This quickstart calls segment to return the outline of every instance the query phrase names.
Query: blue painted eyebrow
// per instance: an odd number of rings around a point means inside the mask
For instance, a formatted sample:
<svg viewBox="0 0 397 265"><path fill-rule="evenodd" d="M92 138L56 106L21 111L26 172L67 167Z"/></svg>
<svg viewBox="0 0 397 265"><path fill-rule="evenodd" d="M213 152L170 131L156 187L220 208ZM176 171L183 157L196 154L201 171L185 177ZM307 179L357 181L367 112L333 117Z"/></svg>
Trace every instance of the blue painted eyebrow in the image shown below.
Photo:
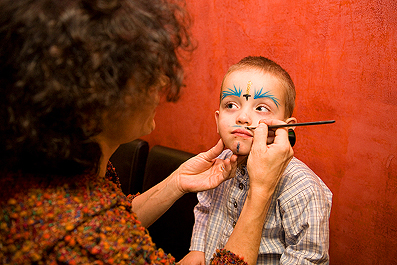
<svg viewBox="0 0 397 265"><path fill-rule="evenodd" d="M262 92L263 88L262 88L258 91L255 90L255 92L254 99L263 98L269 98L276 104L277 108L279 107L280 103L279 103L277 98L274 95L270 94L270 91L264 92Z"/></svg>
<svg viewBox="0 0 397 265"><path fill-rule="evenodd" d="M242 89L241 88L237 89L235 85L233 85L234 89L228 88L226 89L228 90L222 91L222 99L221 97L222 101L226 96L235 96L240 97L242 92Z"/></svg>

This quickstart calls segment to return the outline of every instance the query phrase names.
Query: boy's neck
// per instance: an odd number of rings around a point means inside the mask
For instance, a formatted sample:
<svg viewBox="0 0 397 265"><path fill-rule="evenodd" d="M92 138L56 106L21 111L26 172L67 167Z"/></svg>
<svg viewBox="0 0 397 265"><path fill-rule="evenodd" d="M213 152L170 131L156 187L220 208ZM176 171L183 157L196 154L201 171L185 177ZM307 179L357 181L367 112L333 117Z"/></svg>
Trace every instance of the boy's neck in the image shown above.
<svg viewBox="0 0 397 265"><path fill-rule="evenodd" d="M247 160L248 156L246 155L236 155L238 156L237 161L237 167L243 166L247 164Z"/></svg>

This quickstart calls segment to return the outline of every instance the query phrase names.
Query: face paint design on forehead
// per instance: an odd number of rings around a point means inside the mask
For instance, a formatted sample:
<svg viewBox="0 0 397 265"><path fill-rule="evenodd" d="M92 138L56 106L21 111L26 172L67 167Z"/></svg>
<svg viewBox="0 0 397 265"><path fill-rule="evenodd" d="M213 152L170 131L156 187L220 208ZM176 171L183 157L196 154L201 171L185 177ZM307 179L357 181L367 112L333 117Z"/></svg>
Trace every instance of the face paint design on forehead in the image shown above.
<svg viewBox="0 0 397 265"><path fill-rule="evenodd" d="M246 94L243 95L243 97L245 97L248 102L248 98L252 96L248 93L250 93L250 89L252 85L252 82L250 81L248 81L247 85Z"/></svg>
<svg viewBox="0 0 397 265"><path fill-rule="evenodd" d="M234 89L228 88L227 89L227 90L222 91L222 99L221 97L222 101L225 97L230 96L235 96L240 97L242 92L241 88L237 89L235 85L233 85Z"/></svg>
<svg viewBox="0 0 397 265"><path fill-rule="evenodd" d="M280 105L280 104L278 99L269 91L263 92L263 86L258 92L255 88L254 99L264 98L268 98L272 100L275 104L278 109ZM239 86L238 90L235 85L233 85L233 89L229 88L225 89L227 90L222 91L222 95L221 100L228 96L232 96L241 97L242 91L242 90ZM250 92L250 90L252 86L252 82L248 81L247 83L246 94L242 95L243 98L244 96L248 102L249 97L251 97Z"/></svg>
<svg viewBox="0 0 397 265"><path fill-rule="evenodd" d="M270 93L270 91L262 92L263 90L263 88L262 88L258 91L255 90L255 92L254 99L265 98L269 98L274 102L277 107L278 108L280 104L278 101L278 100L275 96Z"/></svg>

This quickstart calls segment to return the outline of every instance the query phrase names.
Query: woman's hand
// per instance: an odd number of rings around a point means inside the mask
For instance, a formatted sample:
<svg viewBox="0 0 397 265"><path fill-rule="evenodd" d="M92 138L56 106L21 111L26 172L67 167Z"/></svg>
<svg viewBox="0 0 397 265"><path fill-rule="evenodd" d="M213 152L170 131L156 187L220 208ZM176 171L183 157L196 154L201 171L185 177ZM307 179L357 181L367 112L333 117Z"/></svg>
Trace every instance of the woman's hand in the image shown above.
<svg viewBox="0 0 397 265"><path fill-rule="evenodd" d="M178 265L205 265L205 256L204 252L198 251L190 251L182 260L176 263Z"/></svg>
<svg viewBox="0 0 397 265"><path fill-rule="evenodd" d="M148 227L168 209L175 201L188 192L196 192L215 188L221 183L235 174L237 163L237 156L233 155L228 159L216 159L223 149L223 142L219 141L215 147L190 159L184 163L168 177L153 187L135 198L132 202L132 209L137 215L143 226Z"/></svg>
<svg viewBox="0 0 397 265"><path fill-rule="evenodd" d="M283 124L283 121L273 120L261 121L254 131L253 143L247 161L247 165L250 181L248 195L236 225L228 241L225 246L225 249L229 250L241 257L249 264L256 264L262 235L262 231L273 193L286 167L292 158L293 151L289 143L287 129L280 128L276 130L274 143L267 145L268 128L266 124L270 125L277 124Z"/></svg>
<svg viewBox="0 0 397 265"><path fill-rule="evenodd" d="M197 192L214 188L224 181L234 176L237 166L237 156L233 155L225 160L217 158L223 150L224 146L222 140L219 140L217 144L212 148L209 151L201 153L185 162L173 173L178 179L178 187L183 193L192 192Z"/></svg>
<svg viewBox="0 0 397 265"><path fill-rule="evenodd" d="M247 162L247 167L250 178L250 187L254 189L257 188L263 189L267 193L272 193L274 190L285 169L293 156L293 150L288 140L288 128L280 128L275 131L274 143L267 145L268 128L267 125L286 124L279 120L261 120L254 132L253 143Z"/></svg>

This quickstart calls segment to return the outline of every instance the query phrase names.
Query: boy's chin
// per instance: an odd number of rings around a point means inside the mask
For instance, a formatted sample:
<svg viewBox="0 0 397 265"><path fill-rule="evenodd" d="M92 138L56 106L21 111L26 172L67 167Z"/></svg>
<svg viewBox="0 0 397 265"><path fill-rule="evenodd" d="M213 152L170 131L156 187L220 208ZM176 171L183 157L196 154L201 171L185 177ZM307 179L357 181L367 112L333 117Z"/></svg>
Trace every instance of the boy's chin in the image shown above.
<svg viewBox="0 0 397 265"><path fill-rule="evenodd" d="M249 154L251 147L251 146L242 145L234 144L233 146L229 147L228 148L232 150L234 154L238 155L239 156L247 156Z"/></svg>
<svg viewBox="0 0 397 265"><path fill-rule="evenodd" d="M236 153L238 152L232 152L238 156L248 156L249 154L249 152L243 152L239 151L241 152Z"/></svg>

